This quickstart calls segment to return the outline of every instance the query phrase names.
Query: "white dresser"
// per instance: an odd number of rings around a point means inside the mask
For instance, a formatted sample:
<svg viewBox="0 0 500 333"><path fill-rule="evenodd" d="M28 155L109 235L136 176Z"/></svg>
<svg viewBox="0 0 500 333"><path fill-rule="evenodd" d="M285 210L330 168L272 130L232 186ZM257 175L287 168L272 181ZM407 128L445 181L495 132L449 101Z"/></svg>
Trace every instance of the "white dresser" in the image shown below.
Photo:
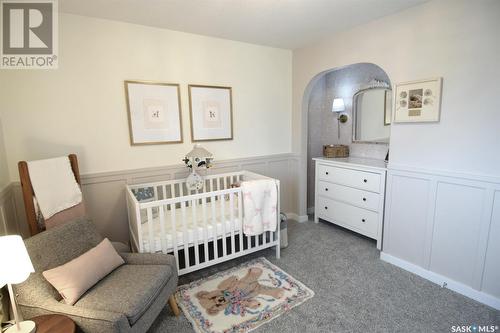
<svg viewBox="0 0 500 333"><path fill-rule="evenodd" d="M352 157L346 158L313 158L315 162L315 211L314 222L322 219L359 233L373 239L377 240L377 248L381 250L385 192L386 166L385 161Z"/></svg>

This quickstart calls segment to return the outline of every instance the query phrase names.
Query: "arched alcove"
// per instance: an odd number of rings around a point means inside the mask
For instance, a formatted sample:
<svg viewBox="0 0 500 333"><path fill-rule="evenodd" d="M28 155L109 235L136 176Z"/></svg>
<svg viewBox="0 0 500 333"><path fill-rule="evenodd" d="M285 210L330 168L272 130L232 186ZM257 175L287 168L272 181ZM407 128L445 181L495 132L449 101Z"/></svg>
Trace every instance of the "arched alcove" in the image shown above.
<svg viewBox="0 0 500 333"><path fill-rule="evenodd" d="M322 147L326 144L337 144L350 145L350 156L383 159L388 151L388 144L352 143L352 105L353 95L360 90L380 82L385 82L390 86L390 79L383 69L373 63L358 63L321 72L312 79L306 88L303 99L303 118L306 123L305 127L306 133L302 139L303 155L306 159L305 163L307 174L304 186L307 190L307 198L304 202L309 210L314 207L314 165L312 158L322 156ZM331 111L334 98L343 98L345 106L344 113L348 115L348 121L338 127L337 115Z"/></svg>

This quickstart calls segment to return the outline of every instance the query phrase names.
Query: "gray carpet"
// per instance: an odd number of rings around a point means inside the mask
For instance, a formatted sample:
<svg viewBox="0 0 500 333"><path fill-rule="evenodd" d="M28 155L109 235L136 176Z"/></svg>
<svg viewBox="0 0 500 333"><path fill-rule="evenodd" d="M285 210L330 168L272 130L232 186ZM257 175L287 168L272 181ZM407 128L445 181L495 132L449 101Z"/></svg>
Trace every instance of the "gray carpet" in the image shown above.
<svg viewBox="0 0 500 333"><path fill-rule="evenodd" d="M446 289L380 260L374 241L368 239L325 222L317 224L310 222L301 224L291 221L288 228L289 240L289 247L282 250L281 260L275 260L274 250L267 250L181 277L180 284L209 276L218 271L227 269L251 258L263 256L305 284L315 292L314 297L283 315L255 330L256 333L263 332L451 332L451 325L500 325L500 312ZM149 332L193 332L185 316L174 318L168 306L160 315Z"/></svg>

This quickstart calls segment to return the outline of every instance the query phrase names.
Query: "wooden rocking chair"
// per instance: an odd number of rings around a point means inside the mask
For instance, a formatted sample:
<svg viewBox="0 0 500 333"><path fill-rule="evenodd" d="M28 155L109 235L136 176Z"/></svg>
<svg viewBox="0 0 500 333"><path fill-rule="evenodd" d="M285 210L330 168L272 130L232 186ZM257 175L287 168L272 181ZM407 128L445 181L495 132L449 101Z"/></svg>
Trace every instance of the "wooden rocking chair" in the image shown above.
<svg viewBox="0 0 500 333"><path fill-rule="evenodd" d="M32 236L45 230L45 223L41 224L39 222L33 198L35 197L29 173L28 165L26 161L19 161L18 167L24 202L27 221ZM84 208L83 202L75 206L67 209L54 215L64 214L73 218L85 216L85 208ZM81 188L81 181L79 171L77 155L73 154L68 155L68 156L75 179ZM53 217L49 218L53 220Z"/></svg>

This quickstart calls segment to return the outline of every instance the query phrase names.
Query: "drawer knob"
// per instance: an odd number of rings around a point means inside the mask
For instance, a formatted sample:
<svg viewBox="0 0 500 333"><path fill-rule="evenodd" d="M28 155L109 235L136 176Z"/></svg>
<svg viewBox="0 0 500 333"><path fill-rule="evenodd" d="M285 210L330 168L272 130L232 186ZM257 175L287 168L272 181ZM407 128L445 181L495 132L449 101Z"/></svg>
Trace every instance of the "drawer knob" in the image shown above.
<svg viewBox="0 0 500 333"><path fill-rule="evenodd" d="M367 199L365 198L362 199L365 203Z"/></svg>
<svg viewBox="0 0 500 333"><path fill-rule="evenodd" d="M329 207L325 206L325 210L329 209L327 208Z"/></svg>
<svg viewBox="0 0 500 333"><path fill-rule="evenodd" d="M365 220L363 217L362 222L366 222L366 218Z"/></svg>
<svg viewBox="0 0 500 333"><path fill-rule="evenodd" d="M330 175L329 174L328 170L326 173L325 171L326 175Z"/></svg>
<svg viewBox="0 0 500 333"><path fill-rule="evenodd" d="M363 179L363 182L366 183L367 183L368 180L367 179Z"/></svg>
<svg viewBox="0 0 500 333"><path fill-rule="evenodd" d="M328 188L325 188L325 191L328 191Z"/></svg>

